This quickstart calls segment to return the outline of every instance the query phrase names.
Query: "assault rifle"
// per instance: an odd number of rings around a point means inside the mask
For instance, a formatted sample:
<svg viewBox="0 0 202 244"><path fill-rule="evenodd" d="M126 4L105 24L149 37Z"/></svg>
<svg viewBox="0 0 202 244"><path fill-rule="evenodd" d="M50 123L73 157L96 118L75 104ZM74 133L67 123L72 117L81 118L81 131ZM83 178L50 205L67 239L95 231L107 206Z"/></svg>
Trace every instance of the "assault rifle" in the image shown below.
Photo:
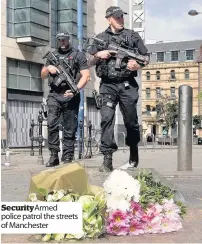
<svg viewBox="0 0 202 244"><path fill-rule="evenodd" d="M137 63L144 66L149 63L149 57L146 55L142 55L138 52L137 48L131 48L126 45L127 44L123 45L124 44L120 41L118 41L118 38L113 38L113 41L116 43L108 43L108 42L103 40L96 37L93 37L89 39L95 40L96 43L90 44L87 43L87 47L90 46L94 45L98 45L98 48L101 50L107 50L116 51L112 53L113 56L114 54L116 58L115 69L120 70L123 59L133 59L137 61Z"/></svg>
<svg viewBox="0 0 202 244"><path fill-rule="evenodd" d="M54 85L58 87L62 82L66 82L66 83L70 88L71 92L75 95L76 95L80 92L79 91L75 83L75 81L73 77L70 72L71 68L68 63L65 59L63 59L63 63L61 64L58 59L54 54L54 53L49 51L43 56L43 60L45 58L49 61L51 65L55 66L59 71L59 74L57 75L57 79L55 79ZM63 64L64 63L67 68L68 68L69 72L67 72Z"/></svg>

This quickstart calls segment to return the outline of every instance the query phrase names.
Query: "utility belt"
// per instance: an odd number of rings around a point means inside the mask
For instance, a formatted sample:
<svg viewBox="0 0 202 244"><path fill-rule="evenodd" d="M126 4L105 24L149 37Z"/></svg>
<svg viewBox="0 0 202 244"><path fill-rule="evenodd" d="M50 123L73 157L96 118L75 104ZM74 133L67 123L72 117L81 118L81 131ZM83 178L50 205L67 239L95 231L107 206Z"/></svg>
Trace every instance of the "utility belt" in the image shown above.
<svg viewBox="0 0 202 244"><path fill-rule="evenodd" d="M137 71L131 71L126 68L123 68L119 70L116 70L115 67L114 63L110 63L106 64L99 64L96 68L96 72L97 76L103 80L109 79L112 80L117 80L115 81L120 82L126 80L131 79L131 77L136 77L137 75Z"/></svg>
<svg viewBox="0 0 202 244"><path fill-rule="evenodd" d="M130 82L134 81L134 78L130 76L128 77L119 77L113 78L105 77L101 78L101 82L104 83L118 83L116 84L126 82Z"/></svg>

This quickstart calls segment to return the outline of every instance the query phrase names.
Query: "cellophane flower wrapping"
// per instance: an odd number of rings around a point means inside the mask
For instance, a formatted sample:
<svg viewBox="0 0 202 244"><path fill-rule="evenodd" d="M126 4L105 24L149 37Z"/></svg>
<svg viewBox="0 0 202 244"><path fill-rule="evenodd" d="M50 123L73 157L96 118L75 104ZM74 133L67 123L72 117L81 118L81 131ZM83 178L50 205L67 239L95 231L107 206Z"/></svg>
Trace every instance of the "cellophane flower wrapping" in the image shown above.
<svg viewBox="0 0 202 244"><path fill-rule="evenodd" d="M83 229L82 233L78 233L74 235L68 233L60 234L56 233L48 234L44 233L41 237L41 241L47 242L50 241L66 241L75 239L96 238L102 235L105 231L105 222L106 200L104 189L101 187L91 185L88 183L87 176L83 167L81 167L78 163L74 163L67 166L60 168L52 170L43 171L39 174L32 177L30 186L30 190L28 196L28 201L36 202L40 201L53 202L78 202L82 205L83 213Z"/></svg>

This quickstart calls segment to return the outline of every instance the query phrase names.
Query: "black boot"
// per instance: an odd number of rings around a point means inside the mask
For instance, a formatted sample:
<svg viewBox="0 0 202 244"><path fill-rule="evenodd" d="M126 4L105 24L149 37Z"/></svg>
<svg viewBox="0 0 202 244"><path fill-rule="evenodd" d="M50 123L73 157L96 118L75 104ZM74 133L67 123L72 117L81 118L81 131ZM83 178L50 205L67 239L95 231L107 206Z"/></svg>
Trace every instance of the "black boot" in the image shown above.
<svg viewBox="0 0 202 244"><path fill-rule="evenodd" d="M67 164L72 162L74 157L73 155L68 155L65 157L63 157L63 160L64 164Z"/></svg>
<svg viewBox="0 0 202 244"><path fill-rule="evenodd" d="M130 147L130 154L129 163L131 166L132 167L137 167L139 163L139 159L138 146L134 147Z"/></svg>
<svg viewBox="0 0 202 244"><path fill-rule="evenodd" d="M138 146L134 146L136 147L131 148L133 147L130 147L130 154L129 161L125 164L120 167L120 169L126 170L128 169L137 167L139 162Z"/></svg>
<svg viewBox="0 0 202 244"><path fill-rule="evenodd" d="M49 160L46 164L46 167L53 167L59 165L58 151L54 150L51 150L51 155Z"/></svg>
<svg viewBox="0 0 202 244"><path fill-rule="evenodd" d="M108 153L104 155L104 159L103 163L99 169L100 172L109 172L113 171L112 160L112 153Z"/></svg>

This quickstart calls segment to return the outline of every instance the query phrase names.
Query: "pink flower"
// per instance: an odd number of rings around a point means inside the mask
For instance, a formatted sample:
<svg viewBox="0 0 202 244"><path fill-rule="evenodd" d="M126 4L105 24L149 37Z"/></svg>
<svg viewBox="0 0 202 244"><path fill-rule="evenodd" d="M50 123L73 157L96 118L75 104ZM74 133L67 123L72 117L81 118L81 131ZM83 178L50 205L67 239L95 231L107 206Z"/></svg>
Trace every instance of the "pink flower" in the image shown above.
<svg viewBox="0 0 202 244"><path fill-rule="evenodd" d="M162 209L161 205L157 204L153 204L149 206L149 207L146 211L141 220L145 222L145 233L160 233L161 231L161 221L163 217L163 214L161 213Z"/></svg>
<svg viewBox="0 0 202 244"><path fill-rule="evenodd" d="M144 213L141 219L143 219L141 220L147 223L153 221L154 218L155 220L155 217L159 217L161 215L162 209L163 209L161 205L157 204L150 204L149 206Z"/></svg>
<svg viewBox="0 0 202 244"><path fill-rule="evenodd" d="M182 229L182 225L181 221L172 221L172 231L177 231L181 229Z"/></svg>
<svg viewBox="0 0 202 244"><path fill-rule="evenodd" d="M176 222L178 221L173 221L165 217L165 218L162 219L161 224L162 230L161 228L161 233L171 232L173 231L177 231L182 228L182 225L180 221Z"/></svg>
<svg viewBox="0 0 202 244"><path fill-rule="evenodd" d="M127 226L118 226L114 224L109 224L111 225L108 225L106 229L108 234L115 235L119 235L117 236L123 235L127 235L129 232L129 227Z"/></svg>
<svg viewBox="0 0 202 244"><path fill-rule="evenodd" d="M146 223L148 222L152 222L151 221L154 217L154 215L147 215L147 213L145 212L142 217L142 221Z"/></svg>
<svg viewBox="0 0 202 244"><path fill-rule="evenodd" d="M155 216L159 215L162 211L163 209L162 205L158 204L158 203L154 204L150 204L148 208L147 207L147 211L146 211L148 216L153 216L151 215Z"/></svg>
<svg viewBox="0 0 202 244"><path fill-rule="evenodd" d="M120 210L117 210L110 212L107 222L108 220L108 223L113 223L113 225L120 226L126 226L129 222L130 218L129 220L129 214L126 213Z"/></svg>
<svg viewBox="0 0 202 244"><path fill-rule="evenodd" d="M164 213L166 216L168 218L174 221L180 221L180 217L181 218L179 214L180 213L180 209L173 201L173 199L169 200L165 199L163 203L164 203L163 205L163 209Z"/></svg>
<svg viewBox="0 0 202 244"><path fill-rule="evenodd" d="M129 235L136 235L143 234L144 232L144 227L143 223L137 220L132 220L130 224L129 231L130 229Z"/></svg>
<svg viewBox="0 0 202 244"><path fill-rule="evenodd" d="M131 202L130 211L132 214L132 215L138 219L142 219L142 217L144 213L142 208L141 205L133 201Z"/></svg>
<svg viewBox="0 0 202 244"><path fill-rule="evenodd" d="M161 223L159 222L152 222L154 223L150 222L147 222L145 226L144 232L147 233L161 233Z"/></svg>

